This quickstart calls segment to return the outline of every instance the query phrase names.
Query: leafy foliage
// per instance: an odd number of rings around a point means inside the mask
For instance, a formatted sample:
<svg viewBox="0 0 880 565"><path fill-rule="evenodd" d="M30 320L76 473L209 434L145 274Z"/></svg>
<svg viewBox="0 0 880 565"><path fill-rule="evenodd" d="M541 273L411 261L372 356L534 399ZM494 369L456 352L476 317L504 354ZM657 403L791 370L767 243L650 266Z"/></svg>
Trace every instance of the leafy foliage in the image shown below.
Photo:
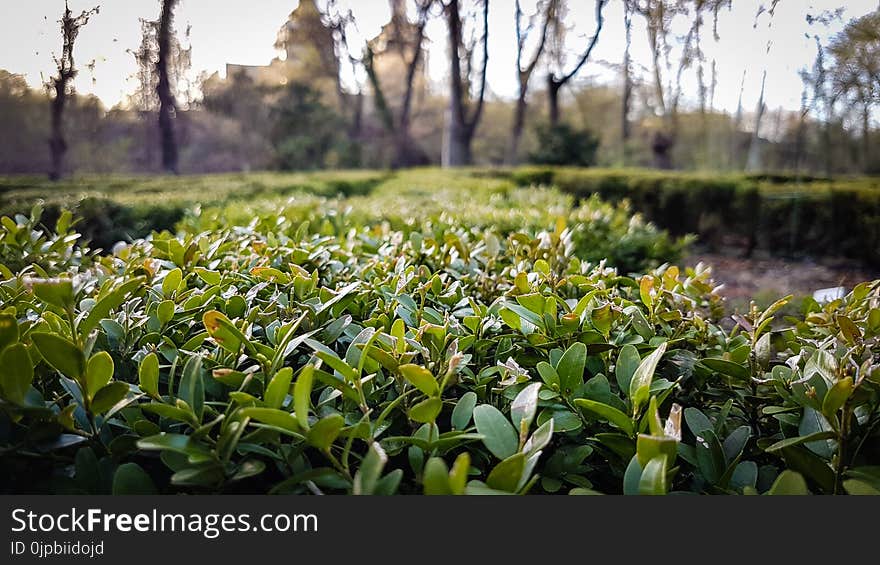
<svg viewBox="0 0 880 565"><path fill-rule="evenodd" d="M878 491L880 282L862 284L845 298L821 306L807 300L802 318L775 319L785 300L722 324L723 307L707 268L645 267L639 276L587 258L593 220L620 212L595 200L551 222L546 199L556 193L533 192L508 208L497 196L486 207L473 197L470 208L450 197L448 212L418 224L405 222L413 207L430 208L431 198L400 200L383 224L371 220L366 205L339 216L269 211L245 225L221 227L223 214L194 218L181 234L157 233L103 256L58 242L74 237L65 221L56 235L39 229L39 216L2 219L4 258L27 252L32 265L4 271L0 291L0 478L11 492L229 492L396 494L613 493L865 493Z"/></svg>

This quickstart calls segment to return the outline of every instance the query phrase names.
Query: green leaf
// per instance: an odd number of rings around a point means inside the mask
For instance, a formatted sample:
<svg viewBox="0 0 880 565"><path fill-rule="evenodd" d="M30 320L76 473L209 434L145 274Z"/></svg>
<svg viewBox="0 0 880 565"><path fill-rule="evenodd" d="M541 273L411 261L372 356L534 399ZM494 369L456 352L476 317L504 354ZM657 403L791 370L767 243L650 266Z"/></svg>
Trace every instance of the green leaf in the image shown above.
<svg viewBox="0 0 880 565"><path fill-rule="evenodd" d="M33 381L34 373L32 364L26 347L19 342L6 347L0 355L0 392L5 399L15 404L22 405Z"/></svg>
<svg viewBox="0 0 880 565"><path fill-rule="evenodd" d="M667 457L663 454L652 459L645 465L640 477L638 487L639 494L644 495L664 495L667 491L666 483L667 465Z"/></svg>
<svg viewBox="0 0 880 565"><path fill-rule="evenodd" d="M74 296L72 282L70 279L62 279L29 279L29 282L35 296L47 304L66 310L71 310L74 306Z"/></svg>
<svg viewBox="0 0 880 565"><path fill-rule="evenodd" d="M526 462L526 455L523 453L516 453L503 460L495 466L487 477L486 484L493 489L509 492L516 492L524 471Z"/></svg>
<svg viewBox="0 0 880 565"><path fill-rule="evenodd" d="M31 334L31 339L39 352L49 365L64 375L75 380L80 381L84 375L86 362L83 353L78 347L68 340L55 334L36 332Z"/></svg>
<svg viewBox="0 0 880 565"><path fill-rule="evenodd" d="M198 423L191 411L175 406L160 403L140 404L141 409L147 412L154 413L161 417L177 420L197 427Z"/></svg>
<svg viewBox="0 0 880 565"><path fill-rule="evenodd" d="M87 316L79 325L78 330L82 336L86 336L99 324L100 320L108 317L111 311L119 307L133 291L142 285L146 279L143 277L137 277L122 284L95 303Z"/></svg>
<svg viewBox="0 0 880 565"><path fill-rule="evenodd" d="M353 494L358 495L367 495L374 494L375 489L388 458L385 452L377 442L372 442L368 451L355 475L353 483Z"/></svg>
<svg viewBox="0 0 880 565"><path fill-rule="evenodd" d="M625 394L629 394L631 380L641 361L637 348L632 345L625 345L620 350L615 367L615 375L620 391Z"/></svg>
<svg viewBox="0 0 880 565"><path fill-rule="evenodd" d="M781 450L784 461L788 468L801 474L813 484L826 494L830 494L834 491L836 479L834 471L826 461L805 447L801 446L790 446Z"/></svg>
<svg viewBox="0 0 880 565"><path fill-rule="evenodd" d="M659 456L663 456L667 462L673 462L677 452L678 441L674 438L663 436L653 436L645 434L639 434L637 440L637 456L640 465L647 467L648 463L655 458Z"/></svg>
<svg viewBox="0 0 880 565"><path fill-rule="evenodd" d="M855 479L849 479L844 481L843 482L843 486L849 495L880 495L880 490L867 482Z"/></svg>
<svg viewBox="0 0 880 565"><path fill-rule="evenodd" d="M469 391L462 395L454 407L451 417L451 421L453 429L458 430L463 430L467 428L471 420L474 408L478 399L476 393Z"/></svg>
<svg viewBox="0 0 880 565"><path fill-rule="evenodd" d="M704 430L696 439L696 455L698 466L700 472L706 480L713 484L717 483L726 469L726 462L724 454L723 447L712 430Z"/></svg>
<svg viewBox="0 0 880 565"><path fill-rule="evenodd" d="M603 336L608 337L612 323L612 307L610 303L607 303L600 308L592 310L591 315L591 321L593 325Z"/></svg>
<svg viewBox="0 0 880 565"><path fill-rule="evenodd" d="M827 419L832 420L836 415L837 411L841 409L852 394L854 388L853 377L846 377L836 382L828 391L823 399L822 408L822 413Z"/></svg>
<svg viewBox="0 0 880 565"><path fill-rule="evenodd" d="M439 394L439 386L432 373L425 368L414 364L403 364L398 367L398 370L405 379L422 392L429 396L435 396Z"/></svg>
<svg viewBox="0 0 880 565"><path fill-rule="evenodd" d="M203 324L211 337L224 349L232 353L238 354L241 348L241 345L247 341L244 335L225 315L220 312L215 310L207 311L203 316Z"/></svg>
<svg viewBox="0 0 880 565"><path fill-rule="evenodd" d="M796 472L789 470L784 470L777 478L767 493L769 495L808 495L810 494L803 476Z"/></svg>
<svg viewBox="0 0 880 565"><path fill-rule="evenodd" d="M470 456L468 452L464 451L458 455L449 474L449 486L453 494L457 495L461 495L465 493L468 473L470 469Z"/></svg>
<svg viewBox="0 0 880 565"><path fill-rule="evenodd" d="M751 435L751 429L747 426L741 426L736 429L723 441L722 446L727 463L730 464L742 453Z"/></svg>
<svg viewBox="0 0 880 565"><path fill-rule="evenodd" d="M623 479L623 494L630 496L639 494L639 485L643 469L639 463L638 458L634 455L630 460L625 471Z"/></svg>
<svg viewBox="0 0 880 565"><path fill-rule="evenodd" d="M633 435L634 429L631 418L619 410L611 406L596 401L580 398L574 401L575 405L584 410L599 418L607 421L628 435Z"/></svg>
<svg viewBox="0 0 880 565"><path fill-rule="evenodd" d="M785 448L812 442L817 441L832 439L836 437L835 432L829 430L817 432L804 436L798 436L781 440L764 449L768 452L773 452L781 450Z"/></svg>
<svg viewBox="0 0 880 565"><path fill-rule="evenodd" d="M706 430L714 431L714 428L710 420L698 408L689 407L684 410L684 416L688 427L694 436L698 436Z"/></svg>
<svg viewBox="0 0 880 565"><path fill-rule="evenodd" d="M0 314L0 352L9 345L18 342L19 338L19 330L17 320L15 316L8 314Z"/></svg>
<svg viewBox="0 0 880 565"><path fill-rule="evenodd" d="M207 285L214 286L220 284L222 276L219 272L206 269L202 267L195 267L194 271Z"/></svg>
<svg viewBox="0 0 880 565"><path fill-rule="evenodd" d="M159 383L159 361L156 353L150 353L142 359L139 368L139 385L142 390L153 398L159 398L159 393L158 387Z"/></svg>
<svg viewBox="0 0 880 565"><path fill-rule="evenodd" d="M276 372L266 388L264 396L264 402L268 408L280 408L288 394L293 375L293 369L290 367L285 367Z"/></svg>
<svg viewBox="0 0 880 565"><path fill-rule="evenodd" d="M177 290L183 278L181 269L175 268L167 273L164 278L162 284L162 291L165 296L168 296Z"/></svg>
<svg viewBox="0 0 880 565"><path fill-rule="evenodd" d="M638 367L634 373L630 385L630 391L629 396L633 406L633 413L637 415L641 406L648 399L650 392L650 386L653 379L656 368L667 347L667 343L663 342L651 354L641 361Z"/></svg>
<svg viewBox="0 0 880 565"><path fill-rule="evenodd" d="M515 453L518 447L518 435L515 429L508 419L496 407L486 404L481 404L474 409L473 416L478 432L484 436L482 441L488 450L499 459L505 459Z"/></svg>
<svg viewBox="0 0 880 565"><path fill-rule="evenodd" d="M321 419L316 422L307 433L307 441L314 447L324 451L328 450L338 436L344 425L344 419L342 415L338 414L332 414Z"/></svg>
<svg viewBox="0 0 880 565"><path fill-rule="evenodd" d="M546 299L539 293L532 293L515 296L518 303L532 312L540 316L543 315Z"/></svg>
<svg viewBox="0 0 880 565"><path fill-rule="evenodd" d="M203 460L210 459L210 453L204 445L192 440L189 436L181 434L162 433L141 439L137 443L138 448L145 450L153 450L170 451L182 454L194 459Z"/></svg>
<svg viewBox="0 0 880 565"><path fill-rule="evenodd" d="M343 360L338 357L334 352L330 351L319 350L314 354L333 369L338 372L349 382L355 382L358 378L358 374L356 370L350 366Z"/></svg>
<svg viewBox="0 0 880 565"><path fill-rule="evenodd" d="M434 421L442 410L442 400L437 397L432 397L423 400L411 407L408 413L409 418L417 422L424 423L429 423Z"/></svg>
<svg viewBox="0 0 880 565"><path fill-rule="evenodd" d="M98 391L108 384L114 373L114 363L112 358L106 351L102 351L95 354L88 360L86 372L86 389L87 394L90 399L94 398Z"/></svg>
<svg viewBox="0 0 880 565"><path fill-rule="evenodd" d="M436 457L431 457L425 464L422 475L423 491L425 495L448 495L452 494L452 490L449 480L449 472L445 462L442 458Z"/></svg>
<svg viewBox="0 0 880 565"><path fill-rule="evenodd" d="M707 367L714 371L736 379L742 381L748 381L751 376L750 370L745 366L727 360L716 358L703 358L700 362Z"/></svg>
<svg viewBox="0 0 880 565"><path fill-rule="evenodd" d="M542 424L530 437L523 447L522 451L529 457L530 457L548 445L552 438L554 430L555 421L551 418Z"/></svg>
<svg viewBox="0 0 880 565"><path fill-rule="evenodd" d="M537 407L538 399L538 394L541 388L541 383L532 383L521 390L514 399L510 407L510 416L514 426L518 430L528 429L534 419Z"/></svg>
<svg viewBox="0 0 880 565"><path fill-rule="evenodd" d="M257 407L240 408L239 414L243 417L250 418L264 424L294 433L300 433L303 431L296 419L293 415L285 411L273 408Z"/></svg>
<svg viewBox="0 0 880 565"><path fill-rule="evenodd" d="M179 384L178 391L178 398L184 401L191 407L198 420L201 421L205 399L205 395L201 356L196 355L189 358L185 363Z"/></svg>
<svg viewBox="0 0 880 565"><path fill-rule="evenodd" d="M157 494L157 490L151 478L144 470L144 469L135 463L124 463L118 467L113 477L112 492L113 495L144 495Z"/></svg>
<svg viewBox="0 0 880 565"><path fill-rule="evenodd" d="M537 369L542 379L549 387L554 388L554 384L557 388L561 387L561 384L559 376L555 368L545 361L542 361L537 364Z"/></svg>
<svg viewBox="0 0 880 565"><path fill-rule="evenodd" d="M108 411L119 402L126 397L130 389L128 383L117 381L107 385L102 388L95 394L90 406L91 411L96 414L102 414Z"/></svg>
<svg viewBox="0 0 880 565"><path fill-rule="evenodd" d="M305 366L298 377L294 387L294 412L299 425L305 430L309 429L308 415L311 402L310 394L312 390L314 375L314 366L309 364Z"/></svg>
<svg viewBox="0 0 880 565"><path fill-rule="evenodd" d="M564 353L556 367L561 383L561 388L565 391L572 391L579 386L583 384L583 376L587 353L587 349L586 345L580 342L576 342L569 347Z"/></svg>

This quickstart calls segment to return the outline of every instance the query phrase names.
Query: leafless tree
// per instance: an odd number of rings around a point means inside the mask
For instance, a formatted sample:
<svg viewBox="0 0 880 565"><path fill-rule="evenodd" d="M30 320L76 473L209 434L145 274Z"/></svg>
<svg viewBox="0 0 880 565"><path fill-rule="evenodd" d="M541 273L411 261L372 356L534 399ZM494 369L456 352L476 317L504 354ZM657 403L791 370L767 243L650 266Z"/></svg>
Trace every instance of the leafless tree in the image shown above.
<svg viewBox="0 0 880 565"><path fill-rule="evenodd" d="M482 114L486 88L486 73L488 65L488 24L489 0L481 0L481 38L479 42L481 46L481 65L479 69L474 68L473 61L476 49L476 41L466 46L463 37L463 23L460 0L447 0L443 5L447 22L448 40L450 52L450 94L448 124L443 155L443 166L453 167L471 164L472 160L471 147L473 138ZM476 99L472 101L471 84L476 83Z"/></svg>
<svg viewBox="0 0 880 565"><path fill-rule="evenodd" d="M510 141L507 158L508 164L516 164L518 157L518 150L525 123L525 115L527 107L527 96L530 79L545 50L551 23L556 17L559 0L547 0L539 2L535 13L529 19L527 24L523 23L524 15L520 0L515 1L515 25L517 49L516 54L516 65L518 85L518 94L514 109L514 115ZM535 21L540 17L543 21L540 27L537 44L528 60L524 61L527 44L530 35L535 26Z"/></svg>
<svg viewBox="0 0 880 565"><path fill-rule="evenodd" d="M172 89L169 70L169 62L172 50L173 22L174 8L179 0L161 0L161 11L157 36L158 46L158 58L156 66L158 79L157 88L157 93L159 100L159 124L162 154L162 166L165 171L175 174L179 174L178 151L174 120L177 109L177 105Z"/></svg>
<svg viewBox="0 0 880 565"><path fill-rule="evenodd" d="M63 174L64 162L64 156L68 148L64 135L63 118L65 107L72 90L71 82L77 74L74 57L74 47L81 28L86 25L91 17L99 13L98 6L74 16L65 0L65 8L62 17L59 21L62 35L62 51L60 55L53 57L57 68L57 75L50 80L47 86L52 93L51 104L51 132L49 142L49 146L51 154L51 168L49 174L49 178L54 181L59 180Z"/></svg>
<svg viewBox="0 0 880 565"><path fill-rule="evenodd" d="M405 71L403 96L395 114L387 99L381 78L374 65L376 55L373 46L368 42L365 48L363 63L372 89L377 110L384 127L394 140L395 150L394 167L403 167L415 165L426 164L428 158L411 137L411 118L417 71L423 66L425 32L435 0L416 0L416 21L412 25L407 19L404 11L399 8L392 10L392 16L390 32L394 35L392 48L396 51L404 63Z"/></svg>

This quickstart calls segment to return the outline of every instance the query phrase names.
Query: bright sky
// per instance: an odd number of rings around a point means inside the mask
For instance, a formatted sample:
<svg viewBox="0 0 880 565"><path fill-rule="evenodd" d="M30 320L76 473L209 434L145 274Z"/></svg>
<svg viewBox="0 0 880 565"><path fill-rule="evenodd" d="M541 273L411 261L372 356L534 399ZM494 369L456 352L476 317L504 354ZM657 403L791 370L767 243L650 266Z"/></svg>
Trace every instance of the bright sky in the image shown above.
<svg viewBox="0 0 880 565"><path fill-rule="evenodd" d="M763 70L768 72L766 100L769 107L798 108L802 86L797 70L811 66L816 54L815 43L805 34L817 33L826 38L844 25L839 21L827 28L807 25L805 16L845 5L843 22L878 8L878 0L781 0L770 30L765 17L753 28L755 12L762 0L735 0L733 9L722 13L718 27L721 38L717 45L707 33L704 49L709 59L716 58L718 71L716 106L732 110L736 107L744 69L746 74L744 103L749 110L756 104ZM193 73L223 71L226 63L265 64L276 55L273 45L276 32L299 0L182 0L177 15L177 29L192 25ZM159 0L70 0L71 8L77 12L100 3L101 10L81 33L76 45L76 56L81 72L75 84L80 93L94 93L109 107L134 89L135 62L128 50L137 48L140 40L139 18L157 18ZM0 0L5 9L0 22L0 68L25 75L30 84L37 86L55 70L51 55L61 47L57 21L63 9L64 0ZM488 79L491 91L499 96L512 97L516 91L513 0L490 0L490 63ZM592 61L579 76L583 80L611 78L608 64L618 64L622 58L624 39L621 1L612 0L606 11L606 25ZM358 21L359 32L366 37L375 35L390 15L387 0L342 0L341 4L351 6ZM567 41L575 49L594 29L594 0L569 0L568 24L573 27ZM438 19L429 26L430 49L429 68L432 79L445 88L446 54L443 22ZM643 23L635 18L633 56L641 66L650 63ZM93 77L84 67L91 60L96 61ZM773 42L768 56L766 49L769 37ZM523 0L523 6L534 6L534 1ZM693 93L696 89L689 83L685 90ZM536 79L533 88L542 86Z"/></svg>

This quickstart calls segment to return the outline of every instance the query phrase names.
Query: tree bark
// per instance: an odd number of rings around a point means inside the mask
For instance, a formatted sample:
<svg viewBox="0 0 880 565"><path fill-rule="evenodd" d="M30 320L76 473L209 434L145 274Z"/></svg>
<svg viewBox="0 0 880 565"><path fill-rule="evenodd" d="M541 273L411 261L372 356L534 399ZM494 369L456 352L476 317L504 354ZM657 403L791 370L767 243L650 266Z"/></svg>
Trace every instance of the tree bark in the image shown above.
<svg viewBox="0 0 880 565"><path fill-rule="evenodd" d="M49 81L48 86L56 93L51 102L51 128L48 143L50 151L51 163L48 175L50 180L55 181L60 179L64 171L64 157L68 147L64 137L63 124L63 117L68 95L68 86L70 82L76 75L74 52L75 42L81 28L87 24L91 16L99 13L99 6L84 12L74 18L67 2L65 2L65 8L60 22L62 35L62 51L60 57L55 57L58 74Z"/></svg>
<svg viewBox="0 0 880 565"><path fill-rule="evenodd" d="M64 157L67 150L67 144L64 138L63 131L63 114L66 103L66 98L67 78L63 74L54 84L55 97L52 101L51 106L51 134L49 142L51 157L51 168L49 174L49 179L53 181L59 180L63 176Z"/></svg>
<svg viewBox="0 0 880 565"><path fill-rule="evenodd" d="M621 147L623 162L625 165L627 161L627 146L632 134L632 129L630 119L630 111L633 88L631 70L632 13L629 0L624 0L624 9L625 45L623 64L623 87L621 117Z"/></svg>
<svg viewBox="0 0 880 565"><path fill-rule="evenodd" d="M488 18L489 0L483 0L482 23L483 27L482 46L482 68L480 72L479 87L476 105L471 116L469 117L462 76L460 51L462 40L461 18L458 0L451 0L445 5L450 51L450 99L447 120L448 125L444 143L443 162L444 167L466 166L472 163L471 144L481 117L484 104L486 85L486 73L488 62Z"/></svg>
<svg viewBox="0 0 880 565"><path fill-rule="evenodd" d="M516 35L517 47L516 68L519 85L518 96L515 106L511 137L507 159L509 165L517 165L519 145L524 128L528 89L531 77L544 51L551 21L555 18L557 0L549 0L546 6L539 44L535 50L532 58L524 69L522 61L527 35L522 29L522 11L518 0L516 4Z"/></svg>
<svg viewBox="0 0 880 565"><path fill-rule="evenodd" d="M163 0L159 25L158 42L158 55L157 68L158 78L157 93L160 104L158 117L162 152L162 166L165 171L175 174L179 173L177 140L175 135L174 116L176 109L176 103L171 87L168 65L170 56L173 13L177 0Z"/></svg>
<svg viewBox="0 0 880 565"><path fill-rule="evenodd" d="M596 22L596 27L595 32L574 68L568 73L558 77L552 71L548 76L548 88L549 122L551 127L558 126L560 119L559 92L561 88L577 75L581 68L585 65L597 43L604 24L604 16L603 11L609 0L596 0L595 4Z"/></svg>
<svg viewBox="0 0 880 565"><path fill-rule="evenodd" d="M509 165L516 165L518 162L518 156L519 146L525 123L525 116L527 105L525 97L521 95L518 98L515 105L514 118L511 133L511 137L507 160Z"/></svg>

